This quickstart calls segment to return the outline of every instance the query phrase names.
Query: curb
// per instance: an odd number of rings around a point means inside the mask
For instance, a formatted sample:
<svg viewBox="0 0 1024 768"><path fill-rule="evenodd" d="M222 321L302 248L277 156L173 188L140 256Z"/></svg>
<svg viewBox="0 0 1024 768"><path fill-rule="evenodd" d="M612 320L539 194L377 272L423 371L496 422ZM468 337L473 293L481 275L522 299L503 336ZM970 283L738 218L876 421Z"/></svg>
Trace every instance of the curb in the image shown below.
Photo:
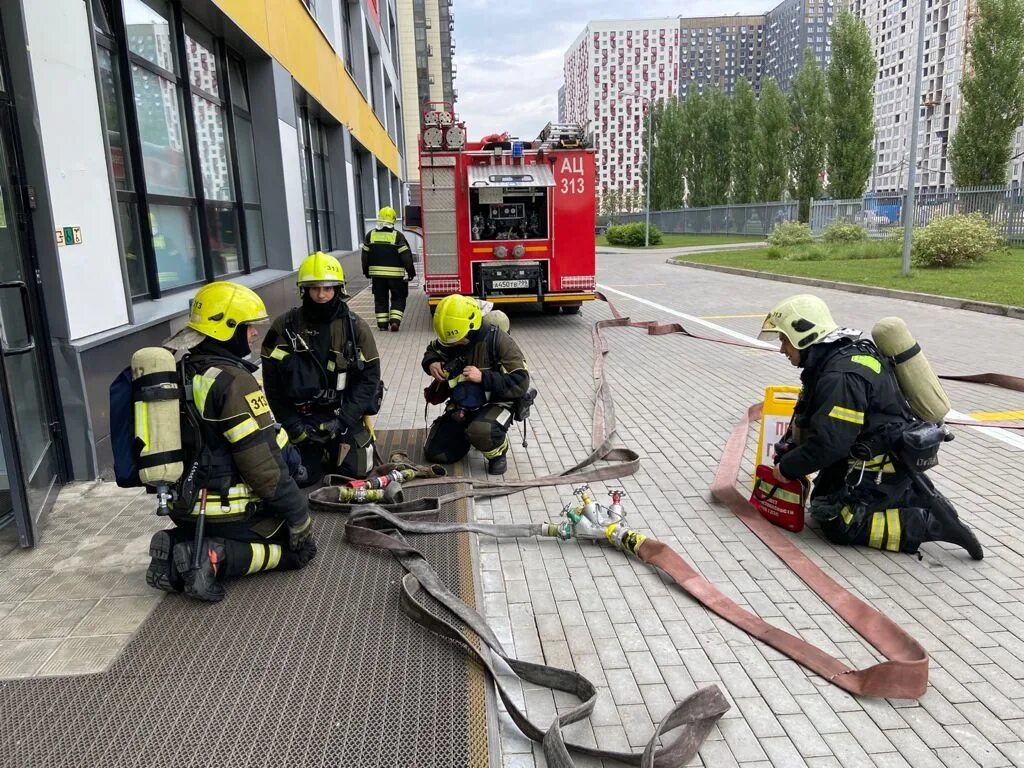
<svg viewBox="0 0 1024 768"><path fill-rule="evenodd" d="M667 264L737 275L839 290L854 293L899 299L940 306L1008 317L1014 319L1024 320L1024 308L994 303L863 285L859 284L796 276L739 268L669 259Z"/></svg>

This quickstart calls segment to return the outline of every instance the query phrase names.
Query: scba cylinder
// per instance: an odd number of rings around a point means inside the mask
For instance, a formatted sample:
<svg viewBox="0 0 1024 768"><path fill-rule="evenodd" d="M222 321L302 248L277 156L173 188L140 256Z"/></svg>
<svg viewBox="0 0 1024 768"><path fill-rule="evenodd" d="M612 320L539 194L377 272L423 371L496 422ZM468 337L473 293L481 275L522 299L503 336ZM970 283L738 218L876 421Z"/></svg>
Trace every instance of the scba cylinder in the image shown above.
<svg viewBox="0 0 1024 768"><path fill-rule="evenodd" d="M180 412L182 390L173 354L163 347L146 347L134 353L131 360L136 444L139 450L137 461L140 480L147 485L169 484L178 480L183 472Z"/></svg>
<svg viewBox="0 0 1024 768"><path fill-rule="evenodd" d="M924 421L941 423L950 410L950 402L936 374L903 320L897 317L887 317L878 321L872 331L872 337L880 352L893 360L897 379L903 393L915 414Z"/></svg>

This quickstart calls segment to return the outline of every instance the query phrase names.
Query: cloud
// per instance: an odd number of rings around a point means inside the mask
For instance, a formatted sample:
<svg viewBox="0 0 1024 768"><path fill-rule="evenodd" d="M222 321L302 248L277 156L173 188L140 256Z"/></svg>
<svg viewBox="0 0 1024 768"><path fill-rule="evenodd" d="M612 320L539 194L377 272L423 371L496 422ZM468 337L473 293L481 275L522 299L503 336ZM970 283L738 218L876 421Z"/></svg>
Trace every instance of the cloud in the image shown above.
<svg viewBox="0 0 1024 768"><path fill-rule="evenodd" d="M564 54L589 21L622 18L671 18L683 14L687 16L710 16L724 13L720 0L691 0L684 5L676 0L653 0L643 4L643 13L633 16L622 13L630 8L617 0L523 0L498 6L491 0L458 0L454 6L457 77L455 83L458 94L456 109L460 118L466 122L469 138L475 140L489 133L506 131L523 139L533 139L547 122L557 120L557 91L561 84ZM733 0L727 15L765 12L779 3L768 0Z"/></svg>

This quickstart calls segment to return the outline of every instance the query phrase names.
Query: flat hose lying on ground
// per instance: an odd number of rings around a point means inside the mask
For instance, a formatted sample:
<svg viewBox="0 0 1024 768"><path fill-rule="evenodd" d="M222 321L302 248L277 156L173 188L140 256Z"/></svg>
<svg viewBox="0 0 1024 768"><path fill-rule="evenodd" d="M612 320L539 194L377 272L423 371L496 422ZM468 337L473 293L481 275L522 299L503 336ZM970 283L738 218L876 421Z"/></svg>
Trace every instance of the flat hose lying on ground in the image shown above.
<svg viewBox="0 0 1024 768"><path fill-rule="evenodd" d="M373 504L358 509L346 526L346 534L353 543L390 549L410 573L403 580L403 603L411 615L442 635L461 641L487 668L513 719L528 737L542 741L551 766L571 766L567 749L644 765L668 765L691 758L716 720L729 708L716 685L700 690L676 707L667 717L642 755L604 752L582 745L565 744L560 728L591 713L596 692L591 683L577 673L523 662L507 656L483 618L446 588L421 555L398 534L376 530L382 522L394 530L420 534L465 531L499 537L538 536L537 526L420 523L409 518L430 513L427 508L400 510L397 516ZM922 646L893 621L845 589L810 560L789 537L760 516L736 488L750 422L760 417L761 405L752 406L733 430L712 486L712 495L741 519L799 577L887 660L863 669L854 669L817 647L764 621L727 597L663 542L648 538L635 549L638 558L658 568L711 611L839 687L856 695L911 699L921 697L927 688L928 657ZM694 338L745 347L764 349L746 342L692 333L678 323L633 322L620 314L605 296L598 296L609 304L614 319L599 321L593 327L595 389L592 420L592 452L583 461L559 473L520 481L482 481L469 478L433 478L413 482L408 485L468 484L471 489L453 492L434 500L438 504L463 498L501 496L532 488L607 480L632 475L639 468L639 455L633 450L611 446L615 433L614 403L603 369L608 347L602 331L610 327L638 327L652 335L681 334ZM419 607L414 598L421 586L456 614L523 679L575 694L583 703L555 719L546 732L534 726L510 700L490 663L458 629ZM989 384L1024 392L1024 379L1000 374L940 377ZM660 733L682 725L684 731L666 751L653 751ZM1024 424L1001 423L949 422L991 427L1024 428ZM321 509L348 507L321 502Z"/></svg>

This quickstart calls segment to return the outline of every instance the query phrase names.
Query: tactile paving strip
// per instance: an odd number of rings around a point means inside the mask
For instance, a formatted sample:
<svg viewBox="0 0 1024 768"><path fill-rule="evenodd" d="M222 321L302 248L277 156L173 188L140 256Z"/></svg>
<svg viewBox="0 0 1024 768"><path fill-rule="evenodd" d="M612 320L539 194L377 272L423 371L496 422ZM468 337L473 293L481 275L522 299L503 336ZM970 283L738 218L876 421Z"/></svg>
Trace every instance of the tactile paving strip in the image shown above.
<svg viewBox="0 0 1024 768"><path fill-rule="evenodd" d="M99 675L3 682L0 687L0 766L117 766L360 766L487 766L488 752L484 677L459 649L435 636L403 615L398 606L398 583L404 572L389 554L354 548L343 541L343 518L334 514L315 515L319 553L313 564L299 572L265 574L231 582L226 601L208 606L174 595L165 598L109 671ZM444 579L470 604L475 604L468 535L410 538L430 560ZM379 436L383 455L398 445L409 449L422 444L422 436L399 430ZM465 519L465 508L444 507L441 520Z"/></svg>

